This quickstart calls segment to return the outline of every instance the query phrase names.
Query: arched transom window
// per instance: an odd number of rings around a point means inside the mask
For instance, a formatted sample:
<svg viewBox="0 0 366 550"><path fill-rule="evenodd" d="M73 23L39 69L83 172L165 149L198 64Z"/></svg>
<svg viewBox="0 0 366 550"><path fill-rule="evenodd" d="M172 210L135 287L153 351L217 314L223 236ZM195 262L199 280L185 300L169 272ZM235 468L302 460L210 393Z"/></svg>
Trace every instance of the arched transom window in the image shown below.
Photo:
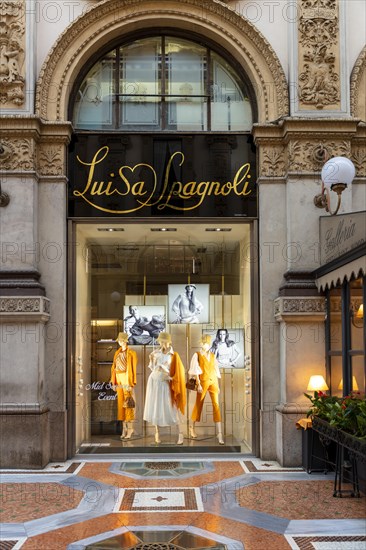
<svg viewBox="0 0 366 550"><path fill-rule="evenodd" d="M74 103L73 122L77 130L163 131L215 131L251 131L253 119L251 105L243 83L236 72L225 59L207 47L188 40L166 36L157 36L137 40L129 44L115 48L98 60L88 72L77 92Z"/></svg>

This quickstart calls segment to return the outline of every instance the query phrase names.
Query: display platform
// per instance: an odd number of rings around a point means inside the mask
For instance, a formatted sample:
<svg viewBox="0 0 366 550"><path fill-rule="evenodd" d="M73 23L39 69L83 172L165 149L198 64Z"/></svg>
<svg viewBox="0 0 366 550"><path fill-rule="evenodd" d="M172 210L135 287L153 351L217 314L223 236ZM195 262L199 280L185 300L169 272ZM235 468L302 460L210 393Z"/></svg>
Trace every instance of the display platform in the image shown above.
<svg viewBox="0 0 366 550"><path fill-rule="evenodd" d="M162 437L161 443L157 444L152 436L134 436L129 440L121 440L115 436L107 438L93 437L92 441L83 443L77 451L77 455L88 454L155 454L176 454L183 453L192 454L197 453L201 454L208 453L237 453L248 452L248 448L245 443L241 443L231 436L224 437L225 444L221 446L218 442L216 437L210 437L195 439L185 438L183 445L178 445L171 439Z"/></svg>

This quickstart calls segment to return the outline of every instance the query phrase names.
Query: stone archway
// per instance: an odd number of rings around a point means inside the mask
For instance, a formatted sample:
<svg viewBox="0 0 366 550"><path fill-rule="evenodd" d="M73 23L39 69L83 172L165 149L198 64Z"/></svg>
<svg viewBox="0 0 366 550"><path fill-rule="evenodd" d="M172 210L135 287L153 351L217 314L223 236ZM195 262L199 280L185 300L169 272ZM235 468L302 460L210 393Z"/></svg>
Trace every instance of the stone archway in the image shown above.
<svg viewBox="0 0 366 550"><path fill-rule="evenodd" d="M229 7L217 0L205 0L199 3L193 0L167 0L163 2L154 0L105 0L93 6L68 27L55 44L43 65L37 85L36 102L36 114L46 121L67 121L67 111L70 93L80 70L95 52L119 36L143 29L152 29L156 26L168 28L178 28L206 37L222 46L240 63L250 80L256 96L259 122L271 121L288 114L289 104L286 77L277 56L267 41L254 26Z"/></svg>
<svg viewBox="0 0 366 550"><path fill-rule="evenodd" d="M351 96L351 115L364 121L366 121L366 91L365 93L366 85L366 46L364 46L359 55L353 68L351 75L351 84L350 88Z"/></svg>

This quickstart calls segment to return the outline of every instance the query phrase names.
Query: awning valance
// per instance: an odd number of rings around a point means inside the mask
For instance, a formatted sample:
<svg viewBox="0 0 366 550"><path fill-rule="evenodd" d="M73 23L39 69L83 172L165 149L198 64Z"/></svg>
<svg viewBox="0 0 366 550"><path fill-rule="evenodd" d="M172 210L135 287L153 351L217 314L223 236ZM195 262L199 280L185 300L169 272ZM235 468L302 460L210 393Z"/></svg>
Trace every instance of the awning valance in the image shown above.
<svg viewBox="0 0 366 550"><path fill-rule="evenodd" d="M366 255L356 259L316 279L316 284L319 290L325 291L325 290L338 285L342 284L345 279L348 281L353 277L358 278L358 277L366 275Z"/></svg>

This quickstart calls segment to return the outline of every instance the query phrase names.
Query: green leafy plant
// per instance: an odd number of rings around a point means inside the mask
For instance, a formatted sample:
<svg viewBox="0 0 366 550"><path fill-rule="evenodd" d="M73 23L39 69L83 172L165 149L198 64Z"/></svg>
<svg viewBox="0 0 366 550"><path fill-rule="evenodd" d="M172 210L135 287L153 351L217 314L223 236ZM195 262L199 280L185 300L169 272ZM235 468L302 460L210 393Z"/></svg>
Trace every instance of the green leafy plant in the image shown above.
<svg viewBox="0 0 366 550"><path fill-rule="evenodd" d="M321 391L315 391L314 396L307 394L303 394L312 402L312 407L307 413L308 417L317 417L327 421L330 425L361 439L366 439L366 400L364 395L359 392L354 392L344 397L330 396Z"/></svg>

